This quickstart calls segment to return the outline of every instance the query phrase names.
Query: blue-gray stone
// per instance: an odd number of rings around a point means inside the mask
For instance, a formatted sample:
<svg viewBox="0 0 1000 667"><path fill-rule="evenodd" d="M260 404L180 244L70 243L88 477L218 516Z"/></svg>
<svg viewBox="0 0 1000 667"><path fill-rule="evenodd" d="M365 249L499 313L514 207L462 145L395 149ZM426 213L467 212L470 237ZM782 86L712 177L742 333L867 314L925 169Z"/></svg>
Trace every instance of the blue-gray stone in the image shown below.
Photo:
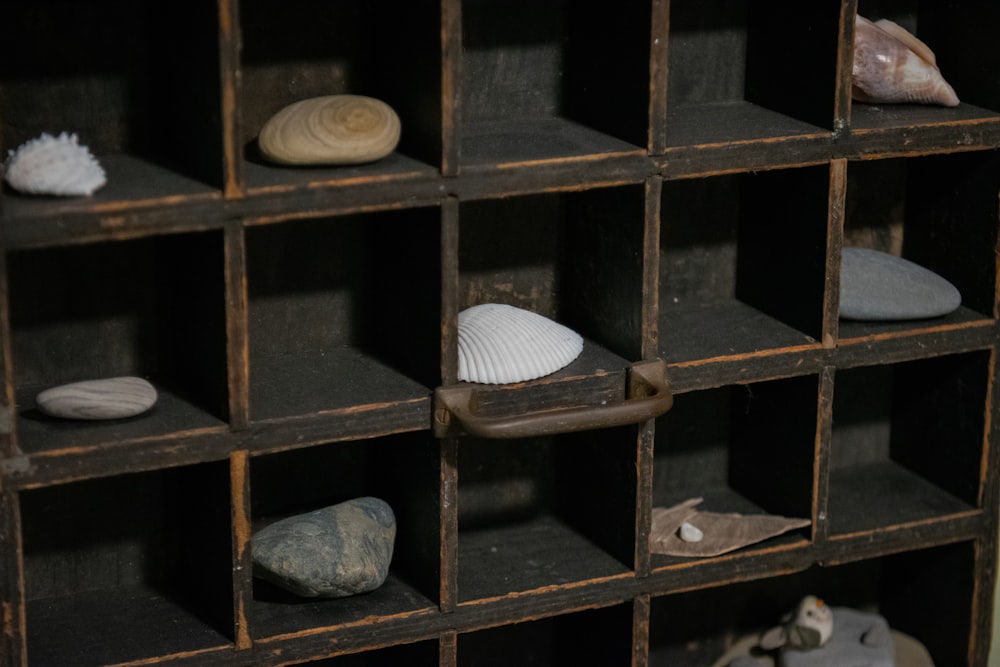
<svg viewBox="0 0 1000 667"><path fill-rule="evenodd" d="M884 252L862 248L843 248L842 255L840 297L840 318L867 321L887 321L932 318L945 315L957 309L961 303L961 295L955 286L939 275L913 262Z"/></svg>
<svg viewBox="0 0 1000 667"><path fill-rule="evenodd" d="M880 615L842 607L832 608L834 629L831 639L822 647L810 650L783 649L779 657L779 665L785 667L894 667L895 661L894 646L887 621ZM881 641L870 641L875 638L881 638ZM868 637L869 641L864 641L863 637Z"/></svg>
<svg viewBox="0 0 1000 667"><path fill-rule="evenodd" d="M318 510L280 520L258 531L252 538L252 555L255 575L299 596L337 598L372 591L382 585L387 577L392 556L396 529L395 516L390 506L379 498L361 497Z"/></svg>

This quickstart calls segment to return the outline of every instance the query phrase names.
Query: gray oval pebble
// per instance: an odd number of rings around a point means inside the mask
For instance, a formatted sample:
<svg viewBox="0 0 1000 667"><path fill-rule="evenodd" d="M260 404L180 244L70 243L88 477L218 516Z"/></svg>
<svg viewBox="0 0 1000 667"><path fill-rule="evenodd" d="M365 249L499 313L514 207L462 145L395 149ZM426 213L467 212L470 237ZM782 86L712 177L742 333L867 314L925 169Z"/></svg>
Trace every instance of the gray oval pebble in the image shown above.
<svg viewBox="0 0 1000 667"><path fill-rule="evenodd" d="M157 397L156 389L147 381L138 377L127 376L83 381L57 386L43 391L36 396L36 403L40 411L49 416L68 419L103 420L127 418L138 415L148 410L155 404Z"/></svg>
<svg viewBox="0 0 1000 667"><path fill-rule="evenodd" d="M867 321L885 321L919 319L943 316L956 310L961 305L961 296L957 288L941 276L911 261L884 252L863 248L844 248L842 252L840 295L840 318Z"/></svg>

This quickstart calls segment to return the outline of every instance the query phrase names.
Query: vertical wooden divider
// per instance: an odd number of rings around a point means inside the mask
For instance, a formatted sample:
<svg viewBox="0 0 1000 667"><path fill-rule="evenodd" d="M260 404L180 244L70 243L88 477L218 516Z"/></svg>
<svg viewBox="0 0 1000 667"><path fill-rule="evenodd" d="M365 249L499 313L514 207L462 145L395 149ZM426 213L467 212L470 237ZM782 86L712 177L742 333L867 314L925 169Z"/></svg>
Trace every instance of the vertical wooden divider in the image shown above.
<svg viewBox="0 0 1000 667"><path fill-rule="evenodd" d="M847 172L847 159L833 159L830 164L826 244L826 265L823 301L822 344L825 349L832 349L836 347L839 335L839 298L841 255L844 235L844 219L846 207Z"/></svg>
<svg viewBox="0 0 1000 667"><path fill-rule="evenodd" d="M228 220L225 227L224 247L226 304L227 368L230 425L233 430L245 430L249 423L249 358L247 277L245 232L241 220Z"/></svg>
<svg viewBox="0 0 1000 667"><path fill-rule="evenodd" d="M20 514L19 497L17 492L9 489L4 490L0 483L0 542L8 546L0 556L0 658L7 655L10 667L27 667L28 661L26 646L26 606L24 575L23 548Z"/></svg>
<svg viewBox="0 0 1000 667"><path fill-rule="evenodd" d="M652 0L650 48L649 116L649 128L647 149L650 155L662 155L666 149L667 83L669 70L668 55L670 0Z"/></svg>
<svg viewBox="0 0 1000 667"><path fill-rule="evenodd" d="M650 614L650 595L642 594L633 599L633 630L631 667L647 667L649 660Z"/></svg>
<svg viewBox="0 0 1000 667"><path fill-rule="evenodd" d="M12 360L10 309L6 262L6 253L0 248L0 379L3 383L3 390L0 394L0 456L7 458L17 455L15 402ZM1 477L0 479L0 490L4 489Z"/></svg>
<svg viewBox="0 0 1000 667"><path fill-rule="evenodd" d="M438 639L439 647L439 667L456 667L458 658L457 653L457 633L454 631L448 631L441 634Z"/></svg>
<svg viewBox="0 0 1000 667"><path fill-rule="evenodd" d="M457 326L459 275L459 200L455 197L446 197L441 204L441 291L441 381L446 385L457 382L458 360ZM440 607L443 612L453 612L457 606L458 564L458 477L457 460L458 438L443 438L440 442L440 484L439 491L440 525Z"/></svg>
<svg viewBox="0 0 1000 667"><path fill-rule="evenodd" d="M817 411L817 425L813 473L813 492L812 535L814 543L822 543L829 537L828 518L830 466L832 450L833 399L835 387L835 367L827 366L821 370L819 381L819 391Z"/></svg>
<svg viewBox="0 0 1000 667"><path fill-rule="evenodd" d="M234 634L236 649L243 650L251 648L253 642L251 633L249 607L252 602L253 586L251 540L250 477L248 452L244 450L236 450L230 456L230 482L231 494L233 585Z"/></svg>
<svg viewBox="0 0 1000 667"><path fill-rule="evenodd" d="M842 0L840 9L838 47L834 101L833 137L835 141L849 134L851 111L851 96L853 71L853 45L854 19L857 9L857 0Z"/></svg>
<svg viewBox="0 0 1000 667"><path fill-rule="evenodd" d="M460 102L462 37L461 0L441 0L441 38L442 70L441 75L442 141L441 170L443 176L458 176L460 168L461 152L460 137L462 124Z"/></svg>
<svg viewBox="0 0 1000 667"><path fill-rule="evenodd" d="M222 140L224 155L223 175L224 181L223 195L227 198L236 198L242 196L244 188L243 163L239 129L241 124L240 103L240 37L238 0L218 0L219 18L219 41L221 102Z"/></svg>

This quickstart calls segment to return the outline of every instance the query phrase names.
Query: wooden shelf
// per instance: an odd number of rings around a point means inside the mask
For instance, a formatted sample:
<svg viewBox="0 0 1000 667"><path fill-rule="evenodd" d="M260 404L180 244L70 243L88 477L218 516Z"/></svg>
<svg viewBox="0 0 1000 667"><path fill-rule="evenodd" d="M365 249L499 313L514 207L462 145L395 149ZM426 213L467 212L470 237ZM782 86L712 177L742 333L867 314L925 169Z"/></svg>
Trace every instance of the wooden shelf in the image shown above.
<svg viewBox="0 0 1000 667"><path fill-rule="evenodd" d="M17 58L0 66L0 155L43 133L75 132L106 169L109 183L89 198L56 198L0 190L0 531L1 665L367 666L577 665L686 666L713 664L738 637L770 627L805 594L872 611L925 644L938 665L980 667L990 652L1000 500L997 373L1000 222L1000 55L978 48L1000 29L1000 9L982 2L965 10L913 0L819 0L806 6L738 0L625 0L596 13L566 0L417 0L407 3L231 0L133 4L98 0L86 8L20 2L4 9L0 39ZM390 503L398 525L388 580L374 592L343 599L299 599L253 577L253 534L281 518L370 494ZM584 337L583 354L556 373L524 383L472 386L468 412L490 422L582 413L603 420L510 438L478 438L443 396L459 387L458 312L489 301L526 308L567 325ZM403 128L400 146L382 161L354 166L283 167L266 162L256 143L260 128L278 109L301 99L340 92L376 96L397 110ZM850 100L854 15L894 20L929 44L962 103L954 108L856 103ZM900 322L859 322L840 319L841 253L848 246L880 250L923 265L957 286L963 304L944 317ZM693 559L651 553L652 510L696 497L706 510L804 517L810 525L717 557ZM153 411L127 420L76 423L43 416L33 404L39 391L67 382L122 375L147 377L160 394ZM607 409L643 399L650 382L638 371L661 359L673 400L668 412L609 423Z"/></svg>

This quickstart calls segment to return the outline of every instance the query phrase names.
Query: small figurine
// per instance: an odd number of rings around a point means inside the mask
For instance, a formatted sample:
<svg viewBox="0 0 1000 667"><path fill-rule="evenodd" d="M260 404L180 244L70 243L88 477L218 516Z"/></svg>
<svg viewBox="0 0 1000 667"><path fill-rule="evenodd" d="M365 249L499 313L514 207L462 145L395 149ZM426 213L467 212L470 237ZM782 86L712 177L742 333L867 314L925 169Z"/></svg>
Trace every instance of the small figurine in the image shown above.
<svg viewBox="0 0 1000 667"><path fill-rule="evenodd" d="M812 650L825 645L833 635L833 612L821 599L813 595L807 595L798 605L794 611L783 619L782 624L765 632L761 638L760 647L766 650L772 650L784 647L794 648L800 650Z"/></svg>

